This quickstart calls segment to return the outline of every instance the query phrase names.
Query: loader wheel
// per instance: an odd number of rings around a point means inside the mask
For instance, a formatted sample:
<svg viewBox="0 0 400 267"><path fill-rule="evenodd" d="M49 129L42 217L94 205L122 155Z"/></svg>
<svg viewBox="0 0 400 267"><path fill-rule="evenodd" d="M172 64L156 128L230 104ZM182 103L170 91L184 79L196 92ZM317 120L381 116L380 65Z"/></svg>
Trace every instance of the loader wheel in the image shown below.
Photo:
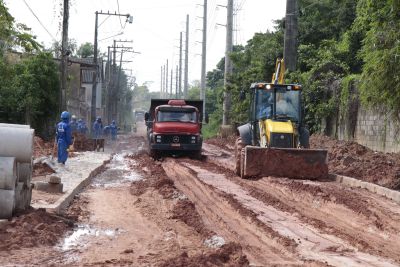
<svg viewBox="0 0 400 267"><path fill-rule="evenodd" d="M240 137L238 138L237 139L235 145L235 173L239 176L241 176L241 155L242 150L244 147L244 145Z"/></svg>

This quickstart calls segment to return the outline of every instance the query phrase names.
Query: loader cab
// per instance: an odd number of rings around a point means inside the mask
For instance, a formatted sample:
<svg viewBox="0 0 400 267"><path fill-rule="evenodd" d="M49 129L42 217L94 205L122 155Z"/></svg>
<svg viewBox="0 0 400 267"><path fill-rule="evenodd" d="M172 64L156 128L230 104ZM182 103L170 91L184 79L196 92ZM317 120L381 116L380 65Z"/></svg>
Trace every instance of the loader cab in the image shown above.
<svg viewBox="0 0 400 267"><path fill-rule="evenodd" d="M251 121L256 122L260 120L270 119L280 121L287 121L289 120L295 123L301 123L301 86L296 84L290 84L284 85L268 83L256 83L251 85L252 93L251 113L250 115Z"/></svg>

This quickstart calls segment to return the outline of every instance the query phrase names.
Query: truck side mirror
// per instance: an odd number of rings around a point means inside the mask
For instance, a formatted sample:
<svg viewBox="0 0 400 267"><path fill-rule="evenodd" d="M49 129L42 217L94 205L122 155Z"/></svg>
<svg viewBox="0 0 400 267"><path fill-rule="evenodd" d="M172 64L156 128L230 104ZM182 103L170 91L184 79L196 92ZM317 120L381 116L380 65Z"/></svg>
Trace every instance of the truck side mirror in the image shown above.
<svg viewBox="0 0 400 267"><path fill-rule="evenodd" d="M144 118L145 116L145 121L148 121L150 118L150 114L147 112L146 111Z"/></svg>
<svg viewBox="0 0 400 267"><path fill-rule="evenodd" d="M241 90L240 93L239 98L242 102L243 101L246 99L246 94L244 90Z"/></svg>

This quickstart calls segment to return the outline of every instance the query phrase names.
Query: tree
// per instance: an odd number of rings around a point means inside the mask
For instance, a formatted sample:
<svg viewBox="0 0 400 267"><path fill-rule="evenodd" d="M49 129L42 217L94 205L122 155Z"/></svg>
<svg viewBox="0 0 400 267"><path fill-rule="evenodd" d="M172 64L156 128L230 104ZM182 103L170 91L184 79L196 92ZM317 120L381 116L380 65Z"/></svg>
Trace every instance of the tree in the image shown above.
<svg viewBox="0 0 400 267"><path fill-rule="evenodd" d="M92 43L88 42L87 42L83 44L82 43L77 52L77 56L81 58L85 58L93 56L94 51L94 47Z"/></svg>
<svg viewBox="0 0 400 267"><path fill-rule="evenodd" d="M54 57L57 58L61 58L61 45L60 41L54 41L49 51L51 51ZM67 51L70 53L69 56L75 56L77 51L77 44L75 39L70 39L68 40Z"/></svg>

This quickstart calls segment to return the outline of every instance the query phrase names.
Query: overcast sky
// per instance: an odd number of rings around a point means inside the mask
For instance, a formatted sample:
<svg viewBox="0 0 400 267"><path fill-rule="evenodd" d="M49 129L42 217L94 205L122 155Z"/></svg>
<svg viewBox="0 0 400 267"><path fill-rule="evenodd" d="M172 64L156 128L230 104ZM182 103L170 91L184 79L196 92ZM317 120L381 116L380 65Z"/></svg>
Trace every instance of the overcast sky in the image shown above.
<svg viewBox="0 0 400 267"><path fill-rule="evenodd" d="M202 5L204 0L71 0L69 27L69 38L75 39L79 45L85 42L94 42L94 35L95 11L99 11L126 14L133 15L133 24L125 23L125 18L103 15L99 15L99 47L102 52L107 52L107 46L111 46L114 39L121 40L132 40L133 44L125 43L126 46L132 45L139 54L124 54L124 60L132 60L132 63L124 63L123 67L132 71L132 75L136 77L138 85L148 82L151 91L158 91L160 87L160 69L169 59L169 66L173 65L174 71L179 59L179 31L185 31L186 14L190 15L189 60L189 82L200 79L201 60L202 20L203 10ZM7 7L16 20L29 26L39 42L49 48L54 40L61 40L62 26L62 11L63 0L5 0ZM286 0L235 0L234 40L235 44L245 44L255 33L273 29L273 20L282 18L285 13ZM208 11L207 70L212 70L218 62L224 55L226 28L217 24L226 24L226 8L227 0L208 0ZM39 22L35 15L39 18L44 27ZM33 11L29 11L28 5Z"/></svg>

